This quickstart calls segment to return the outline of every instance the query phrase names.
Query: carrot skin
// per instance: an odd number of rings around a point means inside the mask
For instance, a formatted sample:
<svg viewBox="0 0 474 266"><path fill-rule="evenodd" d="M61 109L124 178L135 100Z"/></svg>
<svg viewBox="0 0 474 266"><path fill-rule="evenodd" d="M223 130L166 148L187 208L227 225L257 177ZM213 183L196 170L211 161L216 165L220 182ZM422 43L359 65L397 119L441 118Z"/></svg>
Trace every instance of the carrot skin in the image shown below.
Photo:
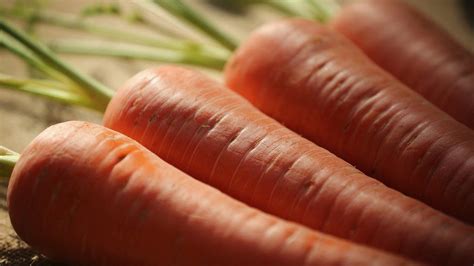
<svg viewBox="0 0 474 266"><path fill-rule="evenodd" d="M471 228L385 186L378 181L366 176L349 164L291 131L259 111L244 99L220 84L197 72L176 67L161 67L142 72L131 79L121 88L108 106L104 119L104 125L134 138L160 157L198 179L213 186L237 199L267 212L334 235L424 261L450 263L466 262L474 259L473 240L469 236L474 234ZM463 242L469 243L473 246L464 246ZM426 248L420 253L421 245Z"/></svg>
<svg viewBox="0 0 474 266"><path fill-rule="evenodd" d="M364 0L345 6L341 11L331 22L332 27L346 36L367 54L376 63L427 99L459 121L474 130L474 55L459 44L446 32L431 21L402 1L396 0Z"/></svg>
<svg viewBox="0 0 474 266"><path fill-rule="evenodd" d="M250 100L257 107L307 138L333 152L371 176L377 177L387 185L423 201L436 208L470 223L474 222L474 134L470 129L456 121L372 63L362 52L343 36L314 22L302 20L291 20L267 25L256 31L231 59L226 69L226 79L228 86Z"/></svg>
<svg viewBox="0 0 474 266"><path fill-rule="evenodd" d="M51 258L76 265L284 265L361 265L412 264L407 260L343 241L276 218L249 207L190 177L163 161L134 141L118 133L100 126L84 122L67 122L48 128L27 147L14 170L8 192L9 211L13 226L21 238Z"/></svg>

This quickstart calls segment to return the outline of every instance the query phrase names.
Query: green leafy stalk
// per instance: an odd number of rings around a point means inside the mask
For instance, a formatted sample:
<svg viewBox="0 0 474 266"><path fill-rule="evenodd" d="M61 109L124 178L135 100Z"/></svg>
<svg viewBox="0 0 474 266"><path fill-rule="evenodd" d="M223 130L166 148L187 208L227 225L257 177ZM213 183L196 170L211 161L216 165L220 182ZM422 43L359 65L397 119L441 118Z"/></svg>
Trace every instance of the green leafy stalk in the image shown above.
<svg viewBox="0 0 474 266"><path fill-rule="evenodd" d="M256 0L251 3L261 3L273 8L274 9L287 16L296 17L302 17L310 19L314 19L322 23L325 23L332 18L337 11L340 7L336 0L296 0L292 1L278 0ZM238 1L246 4L248 0L238 0Z"/></svg>
<svg viewBox="0 0 474 266"><path fill-rule="evenodd" d="M5 75L0 74L0 87L7 89L24 92L53 100L57 102L65 103L65 104L81 106L101 112L104 110L89 98L78 93L69 88L63 83L55 81L47 80L25 79L19 79Z"/></svg>
<svg viewBox="0 0 474 266"><path fill-rule="evenodd" d="M20 156L19 154L8 149L2 146L0 146L0 177L10 177L14 167L18 160Z"/></svg>
<svg viewBox="0 0 474 266"><path fill-rule="evenodd" d="M153 2L170 13L179 18L189 23L202 31L219 43L225 47L232 51L236 49L237 43L230 37L222 31L209 21L205 19L203 15L194 10L188 6L180 0L153 0Z"/></svg>
<svg viewBox="0 0 474 266"><path fill-rule="evenodd" d="M116 3L94 3L94 4L87 6L81 10L81 15L86 16L92 16L108 14L116 15L117 14L121 14L122 10L121 12L120 6Z"/></svg>
<svg viewBox="0 0 474 266"><path fill-rule="evenodd" d="M83 43L85 42L60 41L60 42L51 43L50 48L57 52L82 55L103 56L113 57L127 59L134 59L157 62L164 63L170 63L185 64L205 67L217 70L222 70L226 62L226 58L222 58L209 56L196 52L192 52L169 50L146 49L134 47L116 47L112 45Z"/></svg>
<svg viewBox="0 0 474 266"><path fill-rule="evenodd" d="M104 85L86 75L79 72L61 60L51 51L46 47L35 41L24 33L10 25L4 20L0 19L0 29L1 29L29 49L44 62L63 74L79 85L89 96L95 104L97 109L104 111L113 94L113 91Z"/></svg>
<svg viewBox="0 0 474 266"><path fill-rule="evenodd" d="M339 8L336 2L334 1L328 2L330 1L320 0L305 0L306 2L310 7L312 11L314 18L315 19L323 23L325 23L333 17L335 12Z"/></svg>
<svg viewBox="0 0 474 266"><path fill-rule="evenodd" d="M97 23L88 22L79 17L73 17L54 12L43 12L35 14L37 21L64 27L83 30L92 33L100 34L102 36L118 40L162 48L177 49L186 49L193 48L193 42L173 40L163 38L146 36L141 34L125 31L110 27L98 25Z"/></svg>
<svg viewBox="0 0 474 266"><path fill-rule="evenodd" d="M305 15L298 12L290 5L288 1L274 0L263 0L262 2L275 9L284 14L288 16L297 17L305 17Z"/></svg>
<svg viewBox="0 0 474 266"><path fill-rule="evenodd" d="M25 62L32 67L40 71L47 76L56 80L67 82L69 80L65 76L60 73L46 64L40 59L15 41L8 37L3 34L0 34L0 47L4 47L14 54L19 57Z"/></svg>
<svg viewBox="0 0 474 266"><path fill-rule="evenodd" d="M200 50L208 52L214 52L219 48L212 47L208 47L202 44L187 40L159 37L156 35L146 35L141 33L122 30L112 27L103 26L96 23L86 21L83 17L72 16L57 12L47 11L38 11L23 9L22 10L10 11L7 15L13 16L25 19L32 19L36 22L44 23L67 28L81 30L108 38L125 42L138 44L153 47L177 50L188 50L193 51Z"/></svg>
<svg viewBox="0 0 474 266"><path fill-rule="evenodd" d="M87 17L94 16L105 15L118 16L124 18L128 21L132 23L143 24L149 26L150 24L139 10L135 9L128 13L123 13L121 7L116 3L95 3L85 7L81 12L81 16Z"/></svg>

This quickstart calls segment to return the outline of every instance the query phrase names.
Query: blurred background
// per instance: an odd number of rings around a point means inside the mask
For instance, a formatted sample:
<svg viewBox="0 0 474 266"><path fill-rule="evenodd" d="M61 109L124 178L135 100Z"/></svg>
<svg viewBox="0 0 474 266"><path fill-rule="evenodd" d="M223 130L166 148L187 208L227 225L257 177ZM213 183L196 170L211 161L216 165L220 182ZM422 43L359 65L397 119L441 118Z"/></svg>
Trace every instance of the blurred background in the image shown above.
<svg viewBox="0 0 474 266"><path fill-rule="evenodd" d="M162 11L153 9L143 1L138 0L124 1L85 0L63 1L46 0L27 1L0 0L1 9L20 3L28 8L59 12L72 16L88 14L83 20L98 26L102 26L154 36L160 31L167 35L178 35L212 45L212 42L191 28L176 23ZM84 120L101 123L102 114L85 108L69 106L11 90L3 90L0 86L0 144L19 152L38 134L50 125L67 120ZM285 15L266 5L253 5L245 9L235 5L235 0L185 0L194 8L202 12L211 20L240 42L257 26L269 21L283 18ZM456 39L470 50L474 52L474 27L469 20L474 20L473 0L404 0L418 9L446 30ZM88 74L112 88L116 89L134 74L148 67L156 66L158 62L59 53L60 57L83 72ZM6 180L0 184L0 265L50 265L51 263L31 250L16 237L9 223L5 200L6 190ZM51 45L58 44L84 43L96 45L105 49L112 44L115 47L129 47L117 42L106 41L96 35L73 29L41 24L33 24L11 18L10 14L0 13L6 19L30 31L37 38ZM21 61L4 49L0 49L0 73L21 77L36 75ZM218 71L203 69L217 79L221 79ZM301 0L273 0L293 4ZM99 6L109 6L109 11L100 10ZM113 6L119 6L120 12L113 10ZM106 15L98 15L97 12L110 12ZM338 1L342 4L350 1Z"/></svg>

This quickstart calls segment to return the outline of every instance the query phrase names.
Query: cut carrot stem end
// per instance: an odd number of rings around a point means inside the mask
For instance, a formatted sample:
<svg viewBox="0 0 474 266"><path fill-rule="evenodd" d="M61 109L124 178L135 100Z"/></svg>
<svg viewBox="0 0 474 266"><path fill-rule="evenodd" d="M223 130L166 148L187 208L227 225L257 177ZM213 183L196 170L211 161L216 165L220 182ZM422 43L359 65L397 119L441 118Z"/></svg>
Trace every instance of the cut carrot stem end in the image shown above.
<svg viewBox="0 0 474 266"><path fill-rule="evenodd" d="M6 148L2 146L0 146L0 177L10 177L14 167L20 156L21 155L17 153Z"/></svg>
<svg viewBox="0 0 474 266"><path fill-rule="evenodd" d="M188 6L183 2L179 0L154 0L153 2L171 14L189 23L199 29L221 45L232 51L236 49L237 45L236 41L219 29L211 22L204 18L204 16Z"/></svg>

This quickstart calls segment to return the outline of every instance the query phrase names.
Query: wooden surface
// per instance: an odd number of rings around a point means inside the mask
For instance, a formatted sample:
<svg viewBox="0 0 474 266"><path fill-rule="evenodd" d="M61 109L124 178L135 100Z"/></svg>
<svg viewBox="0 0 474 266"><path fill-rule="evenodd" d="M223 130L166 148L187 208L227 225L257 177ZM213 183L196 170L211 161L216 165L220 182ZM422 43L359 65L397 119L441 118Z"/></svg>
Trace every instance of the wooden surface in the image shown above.
<svg viewBox="0 0 474 266"><path fill-rule="evenodd" d="M33 138L49 125L68 120L84 120L101 123L101 114L81 108L71 107L20 93L10 91L0 90L0 144L20 152ZM157 64L124 60L71 56L62 56L60 56L84 72L96 78L113 88L118 88L124 81L135 73L141 70ZM26 245L17 238L10 226L5 199L6 193L6 180L0 183L0 265L51 265L48 261L29 249ZM464 20L456 0L407 0L438 23L468 48L474 51L474 35ZM248 12L246 15L225 13L221 10L211 7L198 0L187 0L206 13L221 25L226 24L225 29L241 40L255 27L265 22L280 17L265 9ZM23 64L7 53L0 51L0 73L6 73L21 76L26 76L27 72ZM43 39L74 38L86 39L91 36L52 27L39 27L35 33ZM53 9L71 12L77 12L80 8L93 2L92 0L73 0L69 1L53 1ZM97 22L115 25L115 20L104 19ZM214 77L219 78L219 73L213 72Z"/></svg>

